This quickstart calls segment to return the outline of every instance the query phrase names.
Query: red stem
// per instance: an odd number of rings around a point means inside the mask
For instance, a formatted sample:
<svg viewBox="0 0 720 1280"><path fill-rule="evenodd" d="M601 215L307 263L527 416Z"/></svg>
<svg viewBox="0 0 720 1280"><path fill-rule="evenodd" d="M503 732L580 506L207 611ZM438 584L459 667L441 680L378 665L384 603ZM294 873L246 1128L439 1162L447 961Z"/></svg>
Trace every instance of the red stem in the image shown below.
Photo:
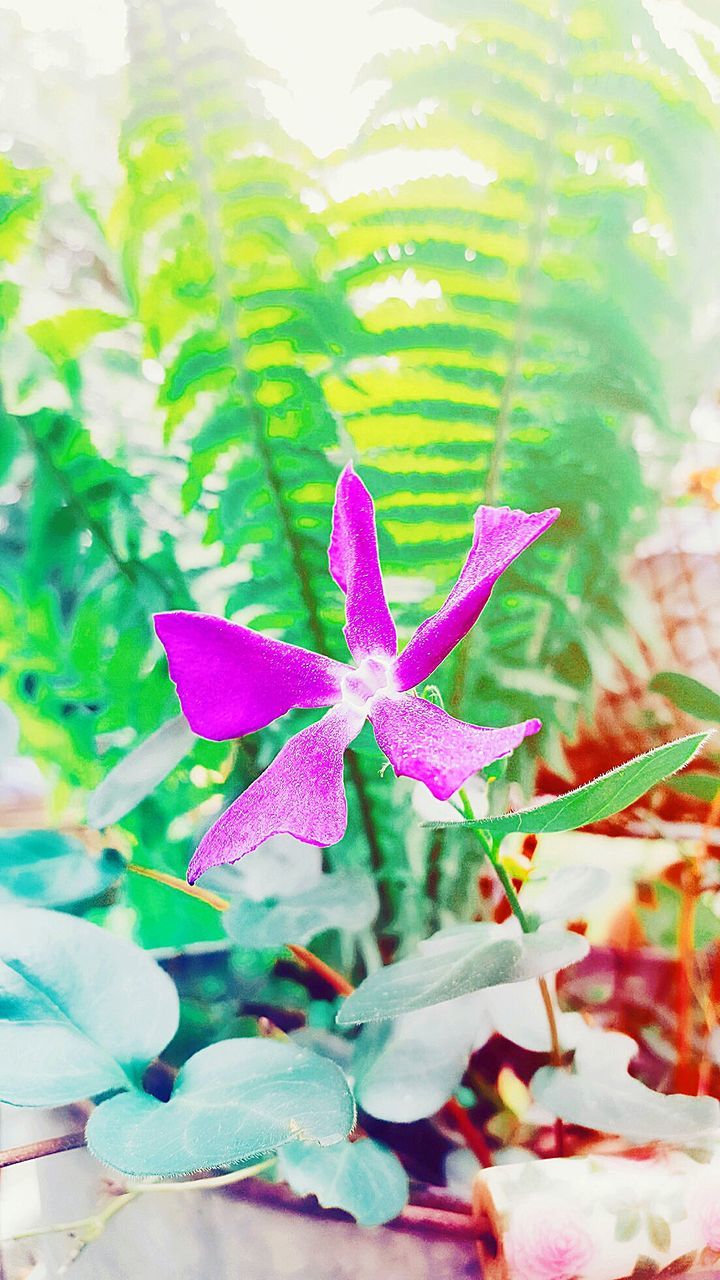
<svg viewBox="0 0 720 1280"><path fill-rule="evenodd" d="M491 1168L493 1163L491 1153L483 1134L473 1123L465 1108L453 1097L445 1105L444 1110L449 1119L453 1122L461 1134L467 1145L484 1168Z"/></svg>
<svg viewBox="0 0 720 1280"><path fill-rule="evenodd" d="M78 1149L86 1145L84 1130L75 1132L17 1147L0 1152L0 1169L8 1167L32 1160L74 1149Z"/></svg>

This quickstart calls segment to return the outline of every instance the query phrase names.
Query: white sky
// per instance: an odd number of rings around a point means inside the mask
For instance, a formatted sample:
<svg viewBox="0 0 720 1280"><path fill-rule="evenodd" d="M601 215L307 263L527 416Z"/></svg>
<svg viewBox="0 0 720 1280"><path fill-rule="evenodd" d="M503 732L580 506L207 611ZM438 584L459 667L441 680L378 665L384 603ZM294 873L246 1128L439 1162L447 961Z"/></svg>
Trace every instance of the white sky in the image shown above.
<svg viewBox="0 0 720 1280"><path fill-rule="evenodd" d="M399 45L416 45L441 34L442 28L407 8L371 13L378 0L261 0L220 0L235 21L251 52L281 73L287 83L287 90L273 88L270 105L287 129L322 155L351 141L375 95L371 85L355 89L354 81L363 63L382 49ZM97 71L113 71L124 61L125 0L0 0L0 8L16 10L29 30L63 29L80 36Z"/></svg>

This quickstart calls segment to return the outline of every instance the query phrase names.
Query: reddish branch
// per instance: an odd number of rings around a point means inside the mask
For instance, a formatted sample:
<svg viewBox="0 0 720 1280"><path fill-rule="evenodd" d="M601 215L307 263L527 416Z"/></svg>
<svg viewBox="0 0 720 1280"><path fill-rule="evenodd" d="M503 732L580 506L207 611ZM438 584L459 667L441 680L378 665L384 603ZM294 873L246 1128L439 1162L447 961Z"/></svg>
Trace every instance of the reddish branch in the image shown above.
<svg viewBox="0 0 720 1280"><path fill-rule="evenodd" d="M129 864L128 871L149 878L192 897L221 912L227 910L230 904L229 900L211 891L192 886L178 877L133 864ZM288 943L288 949L303 966L313 971L340 995L347 996L352 993L353 987L343 976L304 947Z"/></svg>
<svg viewBox="0 0 720 1280"><path fill-rule="evenodd" d="M6 1150L0 1153L0 1169L28 1161L63 1152L80 1148L86 1145L85 1132L82 1130Z"/></svg>
<svg viewBox="0 0 720 1280"><path fill-rule="evenodd" d="M476 1128L466 1110L456 1099L452 1098L446 1104L444 1108L445 1114L452 1120L468 1146L484 1168L490 1168L493 1163L491 1153L483 1134Z"/></svg>

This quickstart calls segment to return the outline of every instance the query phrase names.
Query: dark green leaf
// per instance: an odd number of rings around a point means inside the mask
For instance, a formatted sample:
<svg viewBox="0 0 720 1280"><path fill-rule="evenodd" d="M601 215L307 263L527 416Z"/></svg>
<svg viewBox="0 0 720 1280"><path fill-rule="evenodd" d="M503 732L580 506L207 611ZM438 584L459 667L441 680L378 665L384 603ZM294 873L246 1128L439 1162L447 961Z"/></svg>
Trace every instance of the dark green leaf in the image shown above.
<svg viewBox="0 0 720 1280"><path fill-rule="evenodd" d="M652 678L649 687L652 691L662 694L667 698L680 710L700 720L714 722L720 724L720 694L694 678L680 673L666 671L659 673Z"/></svg>

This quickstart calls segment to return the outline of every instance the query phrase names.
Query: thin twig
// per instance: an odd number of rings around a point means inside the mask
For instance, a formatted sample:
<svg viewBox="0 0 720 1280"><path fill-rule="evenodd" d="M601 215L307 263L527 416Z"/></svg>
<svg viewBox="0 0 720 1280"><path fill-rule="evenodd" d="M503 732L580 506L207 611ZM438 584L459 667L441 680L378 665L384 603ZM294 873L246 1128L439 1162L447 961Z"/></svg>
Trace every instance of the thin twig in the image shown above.
<svg viewBox="0 0 720 1280"><path fill-rule="evenodd" d="M133 1187L111 1200L108 1205L97 1213L78 1220L29 1229L3 1239L2 1243L6 1243L51 1234L80 1232L90 1230L92 1239L117 1212L141 1195L153 1193L173 1193L213 1189L228 1186L254 1177L272 1167L277 1158L273 1156L257 1164L225 1174L181 1182L168 1182L150 1183Z"/></svg>
<svg viewBox="0 0 720 1280"><path fill-rule="evenodd" d="M85 1134L82 1130L20 1146L0 1152L0 1169L70 1150L79 1149L85 1145Z"/></svg>
<svg viewBox="0 0 720 1280"><path fill-rule="evenodd" d="M177 877L133 864L129 864L128 870L157 882L190 896L220 912L227 910L230 905L229 900L211 891L196 887ZM304 947L294 944L286 944L287 948L302 965L314 972L325 981L339 994L347 997L355 989L341 974Z"/></svg>
<svg viewBox="0 0 720 1280"><path fill-rule="evenodd" d="M444 1110L448 1116L455 1124L469 1148L484 1168L490 1168L493 1164L492 1155L483 1134L474 1124L465 1108L455 1098L451 1098L445 1105Z"/></svg>

